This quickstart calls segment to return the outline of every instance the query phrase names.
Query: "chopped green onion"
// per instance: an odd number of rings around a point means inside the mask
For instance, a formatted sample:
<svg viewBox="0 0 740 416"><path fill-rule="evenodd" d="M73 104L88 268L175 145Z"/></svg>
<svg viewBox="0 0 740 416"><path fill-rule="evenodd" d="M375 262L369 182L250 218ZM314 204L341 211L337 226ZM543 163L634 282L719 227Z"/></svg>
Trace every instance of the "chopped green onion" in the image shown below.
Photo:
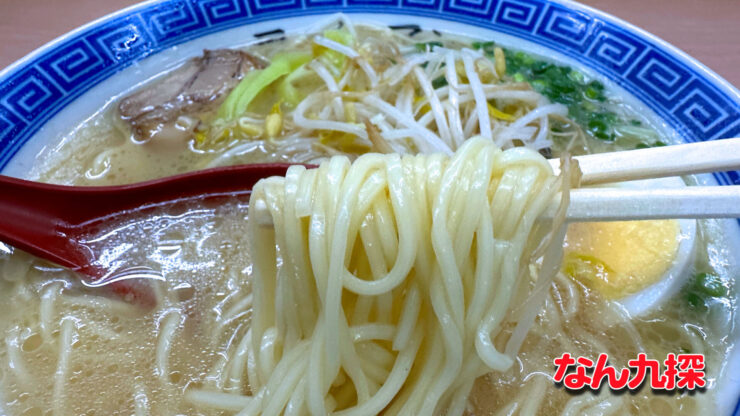
<svg viewBox="0 0 740 416"><path fill-rule="evenodd" d="M594 80L588 83L588 87L600 92L603 92L605 89L604 85L601 82Z"/></svg>
<svg viewBox="0 0 740 416"><path fill-rule="evenodd" d="M719 298L727 296L728 292L728 288L717 274L702 272L693 276L692 282L688 287L686 291L686 301L690 307L704 311L707 309L707 303L713 298Z"/></svg>
<svg viewBox="0 0 740 416"><path fill-rule="evenodd" d="M575 70L571 70L568 75L568 78L577 83L581 84L585 83L585 76L580 72Z"/></svg>
<svg viewBox="0 0 740 416"><path fill-rule="evenodd" d="M443 47L443 43L436 41L430 41L432 42L421 43L417 43L416 42L415 47L418 52L424 52L431 51L436 47Z"/></svg>
<svg viewBox="0 0 740 416"><path fill-rule="evenodd" d="M609 132L609 128L605 121L597 119L589 121L588 126L589 131L597 138L604 140L612 140L613 136Z"/></svg>
<svg viewBox="0 0 740 416"><path fill-rule="evenodd" d="M602 121L605 123L614 123L618 121L618 117L617 114L609 111L605 112L594 112L589 116L590 120L597 120Z"/></svg>
<svg viewBox="0 0 740 416"><path fill-rule="evenodd" d="M531 81L531 83L532 87L541 92L545 90L548 86L547 82L543 80L539 79L538 79Z"/></svg>
<svg viewBox="0 0 740 416"><path fill-rule="evenodd" d="M475 49L479 50L490 49L494 48L496 44L492 41L485 41L483 42L475 41L471 43L472 48Z"/></svg>
<svg viewBox="0 0 740 416"><path fill-rule="evenodd" d="M714 297L721 297L727 295L727 288L723 284L719 276L713 274L705 273L701 273L696 276L695 286L698 290L707 295Z"/></svg>
<svg viewBox="0 0 740 416"><path fill-rule="evenodd" d="M537 61L539 62L535 62L532 66L532 70L534 74L541 74L545 73L552 68L556 68L553 64L543 61Z"/></svg>
<svg viewBox="0 0 740 416"><path fill-rule="evenodd" d="M690 307L697 309L705 309L706 307L705 301L702 297L695 293L692 292L687 295L687 301Z"/></svg>
<svg viewBox="0 0 740 416"><path fill-rule="evenodd" d="M643 142L639 143L634 147L637 149L641 149L655 147L660 147L667 146L667 144L661 141L656 141L652 143L647 143Z"/></svg>
<svg viewBox="0 0 740 416"><path fill-rule="evenodd" d="M605 85L597 80L589 79L582 73L567 66L561 66L519 51L505 50L507 74L516 82L529 82L532 88L554 102L566 105L569 111L569 117L579 125L584 126L589 134L597 139L612 142L626 137L628 143L619 142L631 146L643 141L642 146L658 146L657 137L651 129L638 127L642 124L622 119L619 115L611 111ZM473 45L483 47L482 42Z"/></svg>
<svg viewBox="0 0 740 416"><path fill-rule="evenodd" d="M485 55L490 57L494 55L496 45L494 41L478 42L471 42L471 47L475 50L479 50L483 51Z"/></svg>
<svg viewBox="0 0 740 416"><path fill-rule="evenodd" d="M588 83L588 84L586 89L584 93L586 97L592 100L600 101L602 102L606 100L606 97L604 93L604 85L597 81L592 81Z"/></svg>
<svg viewBox="0 0 740 416"><path fill-rule="evenodd" d="M432 88L437 89L445 86L449 84L444 76L438 76L440 77L434 79L432 82Z"/></svg>
<svg viewBox="0 0 740 416"><path fill-rule="evenodd" d="M583 102L582 105L583 109L587 111L588 112L593 112L597 111L597 107L593 103L586 101L587 102Z"/></svg>
<svg viewBox="0 0 740 416"><path fill-rule="evenodd" d="M597 100L601 101L599 98L603 96L596 90L590 87L588 87L585 92L586 97L593 100Z"/></svg>

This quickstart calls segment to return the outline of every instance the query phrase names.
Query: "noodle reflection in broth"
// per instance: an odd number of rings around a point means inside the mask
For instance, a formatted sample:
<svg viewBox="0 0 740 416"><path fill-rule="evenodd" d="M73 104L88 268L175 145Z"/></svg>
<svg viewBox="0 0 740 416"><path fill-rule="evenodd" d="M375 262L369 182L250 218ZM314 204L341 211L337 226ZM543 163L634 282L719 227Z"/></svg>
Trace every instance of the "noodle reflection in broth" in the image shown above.
<svg viewBox="0 0 740 416"><path fill-rule="evenodd" d="M716 413L717 388L733 345L736 314L735 259L722 221L699 221L692 275L680 293L644 316L631 316L590 282L604 263L597 253L568 253L569 264L559 268L563 238L562 216L572 179L554 176L544 158L663 145L676 139L649 116L593 77L572 68L491 42L429 32L356 24L340 15L308 31L232 49L208 51L125 96L68 133L52 153L42 154L31 175L37 180L78 185L122 184L205 168L245 163L281 162L321 164L318 169L291 168L286 177L261 181L250 201L236 196L219 205L193 204L112 221L99 241L115 261L161 270L164 280L144 283L157 302L151 311L125 301L127 295L83 286L76 275L8 247L0 246L0 413L12 415L309 414L410 414L527 415ZM706 354L708 389L698 393L655 394L648 388L618 396L605 389L573 396L552 382L553 359L566 352L589 357L608 352L611 364L622 368L641 351L655 359L682 352ZM565 197L554 223L536 219L558 193Z"/></svg>

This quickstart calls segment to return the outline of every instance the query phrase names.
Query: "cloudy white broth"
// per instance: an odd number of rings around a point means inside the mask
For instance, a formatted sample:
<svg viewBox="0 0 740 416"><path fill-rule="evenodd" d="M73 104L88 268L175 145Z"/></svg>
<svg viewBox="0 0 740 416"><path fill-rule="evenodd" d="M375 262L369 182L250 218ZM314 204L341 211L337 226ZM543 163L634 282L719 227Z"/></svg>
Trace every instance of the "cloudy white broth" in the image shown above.
<svg viewBox="0 0 740 416"><path fill-rule="evenodd" d="M208 51L113 102L79 126L72 126L55 152L43 153L32 170L36 180L77 185L124 184L217 166L269 162L319 163L332 156L347 155L352 160L365 153L453 153L475 135L491 139L500 149L526 147L551 157L669 145L675 139L613 90L575 68L497 44L495 39L476 40L415 29L357 25L343 17L309 34L275 36L237 49ZM254 272L248 235L248 196L237 196L212 203L191 203L124 216L107 224L98 236L89 236L131 266L143 265L161 272L162 278L128 283L121 289L86 287L76 274L6 246L0 256L0 392L2 413L12 415L207 415L242 414L251 394L246 343L253 313L252 282ZM682 238L674 220L571 227L567 234L564 260L510 368L478 377L463 409L469 415L526 414L714 414L717 410L717 381L726 369L736 319L734 257L721 221L698 221L693 261L686 283L676 295L643 316L632 317L614 301L645 288L675 262L677 242ZM655 393L648 387L622 395L608 391L572 393L552 381L554 359L564 353L592 358L608 352L611 364L620 368L643 352L662 361L668 353L705 354L707 388L693 392ZM636 235L659 242L656 249L624 242ZM634 272L644 264L657 264L655 271Z"/></svg>

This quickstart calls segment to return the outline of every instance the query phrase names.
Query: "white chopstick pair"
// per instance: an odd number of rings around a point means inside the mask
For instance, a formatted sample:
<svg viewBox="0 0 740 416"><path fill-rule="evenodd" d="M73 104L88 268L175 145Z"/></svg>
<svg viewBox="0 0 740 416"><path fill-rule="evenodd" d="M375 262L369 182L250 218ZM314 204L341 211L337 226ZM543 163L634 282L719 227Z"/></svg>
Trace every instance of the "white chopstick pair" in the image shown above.
<svg viewBox="0 0 740 416"><path fill-rule="evenodd" d="M627 220L671 218L740 218L740 185L726 186L690 186L678 188L651 189L603 188L579 188L571 191L567 217L569 222ZM740 170L740 138L727 139L618 152L589 155L575 157L582 171L581 185L591 185L702 173ZM557 173L561 161L553 159L549 161ZM554 214L555 207L549 211Z"/></svg>

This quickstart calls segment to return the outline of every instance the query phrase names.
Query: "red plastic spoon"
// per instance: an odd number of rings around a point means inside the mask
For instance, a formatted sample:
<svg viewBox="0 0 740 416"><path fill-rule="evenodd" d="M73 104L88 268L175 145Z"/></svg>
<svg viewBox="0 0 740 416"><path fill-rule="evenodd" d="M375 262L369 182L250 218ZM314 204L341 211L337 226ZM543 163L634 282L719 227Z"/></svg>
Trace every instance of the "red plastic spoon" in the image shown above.
<svg viewBox="0 0 740 416"><path fill-rule="evenodd" d="M93 281L101 279L108 272L95 262L97 253L92 252L88 246L81 244L81 239L90 234L101 221L141 207L164 205L182 200L248 192L258 180L269 176L284 175L290 164L254 164L211 169L122 186L84 187L53 185L0 176L0 240L34 255L88 276Z"/></svg>

